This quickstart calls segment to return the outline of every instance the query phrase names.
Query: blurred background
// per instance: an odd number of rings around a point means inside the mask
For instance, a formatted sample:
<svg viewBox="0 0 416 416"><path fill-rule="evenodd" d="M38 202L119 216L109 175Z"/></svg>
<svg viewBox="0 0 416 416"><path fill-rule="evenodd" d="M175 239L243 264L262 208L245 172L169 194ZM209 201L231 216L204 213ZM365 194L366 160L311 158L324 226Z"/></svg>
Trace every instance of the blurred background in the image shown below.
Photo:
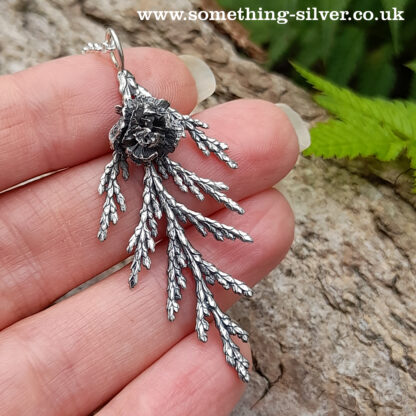
<svg viewBox="0 0 416 416"><path fill-rule="evenodd" d="M227 10L236 10L241 7L250 7L252 11L261 7L265 10L287 10L293 13L297 10L305 10L309 7L315 7L321 10L371 10L377 16L380 10L389 10L394 7L405 11L406 20L402 21L340 21L320 20L315 22L307 21L292 21L288 24L277 24L273 21L242 21L241 24L249 30L251 40L266 50L265 64L267 68L301 82L289 62L294 61L307 68L342 86L347 86L363 94L399 98L416 98L416 74L405 65L416 59L415 41L416 37L416 2L407 0L340 0L336 1L324 0L240 0L218 0L219 4Z"/></svg>

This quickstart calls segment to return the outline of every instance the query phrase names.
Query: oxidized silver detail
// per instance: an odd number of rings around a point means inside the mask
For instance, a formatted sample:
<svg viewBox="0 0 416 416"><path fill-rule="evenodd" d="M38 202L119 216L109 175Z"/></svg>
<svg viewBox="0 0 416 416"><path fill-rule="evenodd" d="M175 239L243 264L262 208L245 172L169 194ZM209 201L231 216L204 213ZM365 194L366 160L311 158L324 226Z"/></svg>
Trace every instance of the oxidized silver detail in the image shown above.
<svg viewBox="0 0 416 416"><path fill-rule="evenodd" d="M231 239L252 242L251 237L244 232L206 217L176 201L163 185L163 181L171 177L180 190L194 194L199 200L203 200L205 193L231 210L243 214L245 210L223 193L229 188L223 183L201 178L170 159L168 155L176 149L181 138L186 137L186 131L205 155L214 154L231 168L237 168L237 164L225 153L228 145L208 136L201 130L209 128L206 123L179 113L165 100L155 98L135 81L134 76L124 68L124 58L120 42L113 29L107 29L105 42L101 44L88 44L84 51L109 51L118 70L119 89L124 105L115 107L120 118L108 134L113 153L112 161L106 166L98 188L100 194L106 193L98 236L101 241L105 241L110 223L116 224L118 220L117 205L121 211L126 211L126 205L117 180L120 170L125 181L129 176L128 158L135 164L144 167L143 190L143 199L139 222L128 244L127 252L134 252L129 283L132 289L138 282L138 276L142 266L149 269L151 265L149 252L155 252L155 239L158 235L158 221L165 215L167 223L166 229L168 264L167 311L169 320L173 321L179 309L179 301L186 286L186 279L182 272L186 268L190 268L196 283L196 331L199 339L206 343L209 324L206 318L211 314L221 336L226 361L235 368L240 378L245 382L249 381L248 362L230 336L235 335L247 343L249 335L219 308L208 286L217 282L225 288L246 296L252 296L252 290L244 283L219 270L216 266L206 260L190 243L181 224L190 223L205 237L209 232L218 240Z"/></svg>

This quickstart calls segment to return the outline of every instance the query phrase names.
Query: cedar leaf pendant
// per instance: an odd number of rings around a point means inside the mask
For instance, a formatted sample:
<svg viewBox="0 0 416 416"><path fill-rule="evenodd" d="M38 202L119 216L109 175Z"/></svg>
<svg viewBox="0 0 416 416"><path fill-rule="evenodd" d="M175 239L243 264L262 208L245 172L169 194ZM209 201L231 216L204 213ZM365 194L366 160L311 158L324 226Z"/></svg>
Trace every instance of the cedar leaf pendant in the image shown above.
<svg viewBox="0 0 416 416"><path fill-rule="evenodd" d="M127 250L133 254L129 284L132 289L138 282L138 278L142 265L149 270L151 265L150 253L155 251L155 240L158 235L158 221L164 216L166 220L166 229L168 265L167 272L167 312L169 321L173 321L179 309L179 301L186 286L186 279L182 271L189 267L196 284L196 324L195 329L200 340L206 343L209 324L207 318L211 315L220 334L226 360L237 372L242 381L249 382L249 363L230 336L236 335L246 343L249 335L218 307L209 286L217 282L225 289L231 288L235 293L251 297L252 291L247 285L219 269L194 248L186 236L183 224L190 223L205 237L209 232L218 240L231 239L252 242L249 235L230 226L222 224L188 208L177 201L165 188L164 181L170 177L181 191L190 192L202 201L205 193L229 209L243 214L245 210L223 193L229 188L223 183L201 178L169 158L187 132L206 156L212 153L231 168L238 168L225 152L228 145L208 136L202 131L209 126L201 121L179 113L165 100L156 98L136 82L133 75L125 69L121 45L113 30L109 28L107 40L103 45L90 44L83 51L97 50L118 51L119 59L112 58L118 69L119 88L124 104L115 108L120 118L108 134L113 153L112 160L106 166L99 184L99 193L105 196L98 237L102 241L106 240L109 223L117 224L118 218L117 210L126 211L126 205L118 181L119 172L126 181L129 176L129 166L127 159L144 168L142 205L137 226L129 241Z"/></svg>

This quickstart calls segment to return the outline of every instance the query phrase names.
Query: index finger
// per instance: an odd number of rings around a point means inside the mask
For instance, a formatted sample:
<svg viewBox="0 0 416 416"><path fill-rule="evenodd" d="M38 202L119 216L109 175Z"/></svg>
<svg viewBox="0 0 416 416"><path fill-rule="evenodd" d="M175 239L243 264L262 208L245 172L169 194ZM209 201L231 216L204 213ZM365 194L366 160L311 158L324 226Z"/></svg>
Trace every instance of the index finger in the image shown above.
<svg viewBox="0 0 416 416"><path fill-rule="evenodd" d="M26 180L51 171L75 165L97 157L109 151L108 140L108 131L118 118L113 107L121 102L118 87L116 71L109 57L92 54L67 57L48 62L15 74L0 77L0 172L0 191ZM132 48L126 50L126 66L136 77L136 81L157 97L165 99L181 112L189 112L195 107L197 94L195 82L186 66L180 59L170 52L151 48Z"/></svg>

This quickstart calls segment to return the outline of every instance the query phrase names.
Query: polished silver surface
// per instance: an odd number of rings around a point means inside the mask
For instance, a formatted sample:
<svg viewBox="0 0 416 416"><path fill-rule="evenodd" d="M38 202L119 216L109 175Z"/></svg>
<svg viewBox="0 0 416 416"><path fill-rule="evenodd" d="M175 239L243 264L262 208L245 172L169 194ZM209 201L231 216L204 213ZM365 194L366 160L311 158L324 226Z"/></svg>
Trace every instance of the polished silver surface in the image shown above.
<svg viewBox="0 0 416 416"><path fill-rule="evenodd" d="M101 43L95 43L90 42L82 49L82 53L95 52L110 53L112 61L116 67L120 71L124 71L124 55L121 43L115 31L111 28L107 28L105 36L105 41Z"/></svg>
<svg viewBox="0 0 416 416"><path fill-rule="evenodd" d="M106 40L101 44L89 43L82 52L98 51L110 53L112 60L118 71L119 89L123 101L121 106L116 106L116 111L121 117L109 132L110 144L113 150L112 160L107 165L101 178L98 191L105 196L98 237L102 242L106 239L110 223L116 224L118 220L117 210L126 211L126 205L117 180L120 171L126 181L129 176L129 162L144 168L142 203L139 222L128 244L127 252L134 252L129 283L132 289L138 282L138 278L142 265L149 270L151 265L150 252L155 252L155 239L158 235L158 224L163 215L166 219L166 229L168 265L167 310L169 320L173 321L179 309L179 301L186 286L186 279L182 270L189 268L196 283L196 331L199 339L206 343L209 326L207 317L212 315L221 337L226 361L235 368L240 378L245 382L249 381L249 363L230 336L235 335L246 343L249 335L218 307L209 286L217 282L225 288L246 296L252 296L252 291L247 285L224 272L203 258L202 254L192 246L186 235L182 224L190 223L205 237L209 232L218 240L230 239L251 242L250 236L244 232L206 217L178 202L166 189L163 182L171 177L181 191L191 193L201 201L208 195L229 209L243 215L244 210L224 193L229 188L223 183L200 177L169 158L187 132L206 156L212 154L232 168L237 168L237 164L225 153L228 145L206 135L203 130L208 128L207 124L190 116L181 114L172 108L166 100L156 98L136 82L134 76L124 68L124 56L121 44L115 32L109 28L106 33Z"/></svg>

